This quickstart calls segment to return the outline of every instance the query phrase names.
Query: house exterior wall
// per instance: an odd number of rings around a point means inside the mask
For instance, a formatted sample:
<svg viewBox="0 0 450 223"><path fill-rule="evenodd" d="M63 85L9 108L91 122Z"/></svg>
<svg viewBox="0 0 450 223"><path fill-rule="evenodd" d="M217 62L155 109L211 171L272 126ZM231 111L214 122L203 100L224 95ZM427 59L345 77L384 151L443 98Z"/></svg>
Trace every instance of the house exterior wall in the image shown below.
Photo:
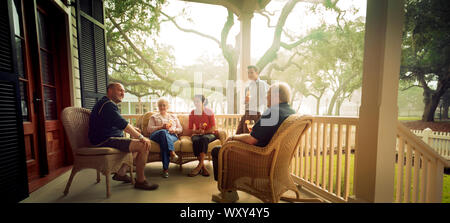
<svg viewBox="0 0 450 223"><path fill-rule="evenodd" d="M76 11L74 7L71 7L70 22L69 21L70 27L70 38L72 69L72 82L73 84L71 88L72 96L72 101L73 101L72 105L76 107L80 107L82 106L81 99L81 94L80 75L78 53L77 23L76 16Z"/></svg>
<svg viewBox="0 0 450 223"><path fill-rule="evenodd" d="M69 63L70 69L69 70L70 90L71 106L82 107L81 98L80 69L79 71L78 37L77 27L76 10L74 6L70 6L70 0L52 0L52 2L64 12L67 14L67 22L68 26L66 30L69 36L68 40L68 45L69 53L68 51Z"/></svg>

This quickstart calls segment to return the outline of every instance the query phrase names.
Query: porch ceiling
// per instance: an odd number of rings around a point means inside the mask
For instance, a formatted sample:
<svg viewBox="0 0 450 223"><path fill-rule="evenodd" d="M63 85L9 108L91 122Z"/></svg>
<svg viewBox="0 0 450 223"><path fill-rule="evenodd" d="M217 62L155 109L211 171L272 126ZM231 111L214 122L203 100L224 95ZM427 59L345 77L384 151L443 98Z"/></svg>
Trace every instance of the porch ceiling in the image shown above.
<svg viewBox="0 0 450 223"><path fill-rule="evenodd" d="M252 13L259 10L264 9L266 6L270 1L271 0L184 0L182 1L193 2L202 3L206 4L219 5L223 6L229 9L235 14L239 16L243 13Z"/></svg>

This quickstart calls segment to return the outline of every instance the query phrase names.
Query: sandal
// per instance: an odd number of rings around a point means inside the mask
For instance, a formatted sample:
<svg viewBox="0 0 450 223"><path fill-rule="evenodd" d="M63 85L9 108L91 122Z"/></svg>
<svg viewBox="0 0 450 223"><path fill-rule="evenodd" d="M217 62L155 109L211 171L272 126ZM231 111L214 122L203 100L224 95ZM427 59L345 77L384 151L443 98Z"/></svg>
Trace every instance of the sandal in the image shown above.
<svg viewBox="0 0 450 223"><path fill-rule="evenodd" d="M116 173L112 178L112 179L116 181L121 181L127 183L131 183L131 178L127 175L120 176L120 175Z"/></svg>
<svg viewBox="0 0 450 223"><path fill-rule="evenodd" d="M138 182L136 179L135 183L136 182L134 186L136 189L149 190L156 190L158 188L158 184L154 184L150 183L145 180L142 182Z"/></svg>
<svg viewBox="0 0 450 223"><path fill-rule="evenodd" d="M202 171L201 167L197 172L194 168L188 175L189 177L193 177L196 176L202 172Z"/></svg>
<svg viewBox="0 0 450 223"><path fill-rule="evenodd" d="M202 169L201 174L202 176L209 177L210 175L206 169Z"/></svg>

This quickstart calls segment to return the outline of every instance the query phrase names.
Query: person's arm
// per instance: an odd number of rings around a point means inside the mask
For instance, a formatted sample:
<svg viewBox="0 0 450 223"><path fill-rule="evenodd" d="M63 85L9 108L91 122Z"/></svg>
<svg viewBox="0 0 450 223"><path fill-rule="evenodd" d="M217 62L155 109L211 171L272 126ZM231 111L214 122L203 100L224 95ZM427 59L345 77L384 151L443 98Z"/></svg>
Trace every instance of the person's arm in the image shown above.
<svg viewBox="0 0 450 223"><path fill-rule="evenodd" d="M128 124L124 130L126 133L130 134L131 138L135 138L140 139L140 137L143 135L137 131L136 130L132 125Z"/></svg>
<svg viewBox="0 0 450 223"><path fill-rule="evenodd" d="M175 125L174 126L170 128L169 132L175 134L181 134L182 132L182 128L181 124L179 120L176 116L173 116L173 119L171 119L175 121Z"/></svg>
<svg viewBox="0 0 450 223"><path fill-rule="evenodd" d="M193 118L194 120L193 112L193 110L189 116L189 121L188 128L191 130L195 129L194 128L194 122Z"/></svg>
<svg viewBox="0 0 450 223"><path fill-rule="evenodd" d="M227 141L233 140L242 142L247 144L254 145L258 142L258 140L249 134L238 134L240 135L235 135L230 137Z"/></svg>
<svg viewBox="0 0 450 223"><path fill-rule="evenodd" d="M197 127L194 123L193 130L192 131L193 135L204 134L201 132L205 130L203 130L199 127Z"/></svg>
<svg viewBox="0 0 450 223"><path fill-rule="evenodd" d="M206 130L204 134L212 134L214 133L216 129L215 122L215 117L213 113L212 114L208 116L209 120L209 122L211 126L208 130Z"/></svg>
<svg viewBox="0 0 450 223"><path fill-rule="evenodd" d="M107 125L110 127L115 127L121 130L124 130L127 125L129 124L128 121L123 118L120 113L117 107L118 106L115 106L113 102L108 102L103 105L103 109L100 111L99 115L103 116L105 120L108 120Z"/></svg>
<svg viewBox="0 0 450 223"><path fill-rule="evenodd" d="M154 131L156 131L162 129L162 126L156 126L156 121L155 123L154 117L150 117L149 124L148 122L147 130L150 136Z"/></svg>
<svg viewBox="0 0 450 223"><path fill-rule="evenodd" d="M193 110L189 116L189 125L188 127L191 131L192 135L194 135L198 134L198 130L195 128L194 127L194 112Z"/></svg>
<svg viewBox="0 0 450 223"><path fill-rule="evenodd" d="M126 133L131 134L129 135L133 138L136 138L140 140L140 142L144 143L146 146L146 148L150 148L151 143L149 139L145 137L135 129L132 125L128 124L124 130Z"/></svg>
<svg viewBox="0 0 450 223"><path fill-rule="evenodd" d="M215 132L216 128L217 127L213 126L212 127L205 131L204 130L204 134L213 134Z"/></svg>
<svg viewBox="0 0 450 223"><path fill-rule="evenodd" d="M245 93L245 102L244 100L245 104L248 104L250 99L250 91L249 86L247 86L244 91Z"/></svg>

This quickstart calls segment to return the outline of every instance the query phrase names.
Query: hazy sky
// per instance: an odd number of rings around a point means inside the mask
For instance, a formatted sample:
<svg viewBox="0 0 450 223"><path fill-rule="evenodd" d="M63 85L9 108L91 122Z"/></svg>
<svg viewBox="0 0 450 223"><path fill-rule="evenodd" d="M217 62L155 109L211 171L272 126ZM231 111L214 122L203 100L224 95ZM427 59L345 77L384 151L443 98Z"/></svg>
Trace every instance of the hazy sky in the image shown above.
<svg viewBox="0 0 450 223"><path fill-rule="evenodd" d="M176 60L176 64L179 66L194 64L197 58L203 55L209 56L218 55L222 55L217 43L194 34L183 32L179 30L170 22L166 22L161 25L160 35L156 41L172 46ZM186 18L178 18L177 22L185 28L194 29L220 39L221 30L226 20L227 15L227 11L224 7L198 3L194 3L177 0L168 0L168 3L163 7L163 11L171 16L178 15L184 8L191 19L190 23ZM308 29L314 28L319 25L321 20L325 20L328 23L335 23L335 15L330 14L320 15L306 14L307 8L312 3L305 3L299 2L287 19L285 27L291 32L299 36L305 35ZM255 14L252 21L251 51L252 63L256 62L255 60L263 55L272 42L274 28L267 28L267 19L258 14ZM275 25L282 8L288 0L272 0L266 7L267 11L276 13L271 22L271 25ZM338 5L344 9L349 7L349 5L355 5L359 10L358 16L365 16L366 10L366 0L341 0ZM234 38L239 31L240 26L239 22L235 17L235 23L230 33L228 42L234 45ZM283 38L283 41L290 42L289 39Z"/></svg>

